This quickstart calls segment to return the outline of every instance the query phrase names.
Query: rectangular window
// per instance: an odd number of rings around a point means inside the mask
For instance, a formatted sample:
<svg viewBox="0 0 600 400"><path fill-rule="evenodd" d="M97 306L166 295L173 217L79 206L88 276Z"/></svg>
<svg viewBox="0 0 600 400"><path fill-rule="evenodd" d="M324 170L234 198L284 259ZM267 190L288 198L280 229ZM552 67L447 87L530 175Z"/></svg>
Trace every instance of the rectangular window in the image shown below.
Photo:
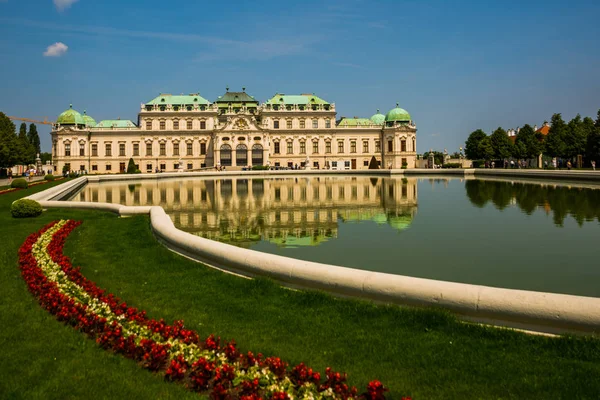
<svg viewBox="0 0 600 400"><path fill-rule="evenodd" d="M206 129L206 121L201 121L200 124L200 129L204 129L202 130Z"/></svg>
<svg viewBox="0 0 600 400"><path fill-rule="evenodd" d="M331 145L331 141L326 141L326 148L325 152L327 153L331 153L332 152Z"/></svg>
<svg viewBox="0 0 600 400"><path fill-rule="evenodd" d="M111 171L112 167L112 166L111 164L107 164L105 168L107 172L108 171Z"/></svg>
<svg viewBox="0 0 600 400"><path fill-rule="evenodd" d="M367 141L363 141L363 153L368 153L369 151L369 142Z"/></svg>
<svg viewBox="0 0 600 400"><path fill-rule="evenodd" d="M274 142L274 154L280 154L280 142Z"/></svg>
<svg viewBox="0 0 600 400"><path fill-rule="evenodd" d="M325 122L325 128L331 128L331 121L330 119L326 119Z"/></svg>
<svg viewBox="0 0 600 400"><path fill-rule="evenodd" d="M160 164L160 170L162 171L166 170L166 164L162 163L164 164Z"/></svg>
<svg viewBox="0 0 600 400"><path fill-rule="evenodd" d="M381 150L380 142L381 141L377 140L375 142L375 150L376 152L380 152Z"/></svg>
<svg viewBox="0 0 600 400"><path fill-rule="evenodd" d="M288 129L292 129L292 122L291 120L287 120L286 123L286 128Z"/></svg>
<svg viewBox="0 0 600 400"><path fill-rule="evenodd" d="M146 120L146 130L152 130L152 121L150 120Z"/></svg>
<svg viewBox="0 0 600 400"><path fill-rule="evenodd" d="M91 147L92 152L92 156L98 156L98 145L96 144L92 144L92 149Z"/></svg>
<svg viewBox="0 0 600 400"><path fill-rule="evenodd" d="M301 129L305 129L305 121L306 120L302 119L298 122L300 123L299 126Z"/></svg>
<svg viewBox="0 0 600 400"><path fill-rule="evenodd" d="M279 129L279 122L280 121L276 120L272 123L274 124L273 127L275 129Z"/></svg>
<svg viewBox="0 0 600 400"><path fill-rule="evenodd" d="M160 143L160 144L159 148L160 156L166 156L166 143L162 142L164 143Z"/></svg>
<svg viewBox="0 0 600 400"><path fill-rule="evenodd" d="M393 142L392 140L388 140L388 152L392 152L393 150Z"/></svg>
<svg viewBox="0 0 600 400"><path fill-rule="evenodd" d="M152 164L147 164L146 168L147 170L147 172L152 172Z"/></svg>
<svg viewBox="0 0 600 400"><path fill-rule="evenodd" d="M152 143L146 143L146 156L152 156Z"/></svg>
<svg viewBox="0 0 600 400"><path fill-rule="evenodd" d="M187 130L192 130L192 122L193 121L189 120L187 121L186 122L186 126Z"/></svg>
<svg viewBox="0 0 600 400"><path fill-rule="evenodd" d="M92 171L97 171L98 170L98 166L96 165L92 165Z"/></svg>
<svg viewBox="0 0 600 400"><path fill-rule="evenodd" d="M200 143L200 153L201 155L205 155L206 153L206 143Z"/></svg>
<svg viewBox="0 0 600 400"><path fill-rule="evenodd" d="M344 142L340 140L339 142L338 140L338 153L344 153Z"/></svg>
<svg viewBox="0 0 600 400"><path fill-rule="evenodd" d="M352 140L354 141L351 141L351 153L355 153L357 152L356 145L356 141Z"/></svg>
<svg viewBox="0 0 600 400"><path fill-rule="evenodd" d="M194 169L193 168L193 164L192 163L188 163L187 165L187 169L190 170Z"/></svg>
<svg viewBox="0 0 600 400"><path fill-rule="evenodd" d="M119 156L125 156L125 144L123 143L119 143Z"/></svg>
<svg viewBox="0 0 600 400"><path fill-rule="evenodd" d="M369 166L369 162L368 160L364 160L363 162L363 166L367 167Z"/></svg>
<svg viewBox="0 0 600 400"><path fill-rule="evenodd" d="M108 156L112 156L112 148L111 143L106 143L105 146L105 155Z"/></svg>
<svg viewBox="0 0 600 400"><path fill-rule="evenodd" d="M79 155L83 157L84 155L85 157L85 144L81 143L80 142L79 151Z"/></svg>
<svg viewBox="0 0 600 400"><path fill-rule="evenodd" d="M175 130L179 130L179 120L174 120L173 123L173 129Z"/></svg>
<svg viewBox="0 0 600 400"><path fill-rule="evenodd" d="M173 155L175 156L179 156L179 151L180 149L179 142L173 142Z"/></svg>
<svg viewBox="0 0 600 400"><path fill-rule="evenodd" d="M165 130L166 128L166 121L160 121L159 126L160 130Z"/></svg>
<svg viewBox="0 0 600 400"><path fill-rule="evenodd" d="M313 129L317 129L318 127L318 121L317 119L313 119L312 122L312 127Z"/></svg>
<svg viewBox="0 0 600 400"><path fill-rule="evenodd" d="M350 161L345 161L344 164L345 169L350 169Z"/></svg>
<svg viewBox="0 0 600 400"><path fill-rule="evenodd" d="M65 146L65 156L70 156L71 154L71 147L69 143L66 143Z"/></svg>
<svg viewBox="0 0 600 400"><path fill-rule="evenodd" d="M313 141L313 154L317 154L319 150L319 142L317 141Z"/></svg>
<svg viewBox="0 0 600 400"><path fill-rule="evenodd" d="M401 140L401 150L402 152L406 152L406 142L405 140Z"/></svg>
<svg viewBox="0 0 600 400"><path fill-rule="evenodd" d="M306 152L306 143L305 141L301 141L300 144L300 154L305 154Z"/></svg>
<svg viewBox="0 0 600 400"><path fill-rule="evenodd" d="M287 143L287 154L292 154L293 152L293 142L289 141Z"/></svg>
<svg viewBox="0 0 600 400"><path fill-rule="evenodd" d="M194 145L190 142L191 143L186 143L187 156L192 156L193 154L193 149L192 145Z"/></svg>
<svg viewBox="0 0 600 400"><path fill-rule="evenodd" d="M134 143L133 146L133 156L139 156L139 143Z"/></svg>

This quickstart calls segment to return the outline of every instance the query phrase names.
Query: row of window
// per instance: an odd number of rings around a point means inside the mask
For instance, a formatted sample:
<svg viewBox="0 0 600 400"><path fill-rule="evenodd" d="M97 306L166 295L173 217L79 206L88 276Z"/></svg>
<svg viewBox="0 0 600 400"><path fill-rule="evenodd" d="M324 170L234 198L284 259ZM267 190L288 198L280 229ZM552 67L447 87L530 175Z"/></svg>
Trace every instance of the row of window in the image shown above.
<svg viewBox="0 0 600 400"><path fill-rule="evenodd" d="M338 146L338 150L337 153L345 153L345 143L342 139L337 142ZM357 140L350 140L350 153L357 153ZM286 141L286 154L293 154L293 141ZM312 141L312 154L319 154L319 141ZM369 141L364 139L363 144L363 153L370 153L370 148ZM327 154L332 153L332 146L331 141L325 141L325 153ZM274 154L281 154L281 147L280 142L274 142ZM306 141L300 141L300 154L306 154ZM375 144L375 152L380 152L380 141L376 139Z"/></svg>
<svg viewBox="0 0 600 400"><path fill-rule="evenodd" d="M179 130L180 128L180 121L178 120L173 120L173 130ZM159 124L159 129L162 130L166 130L166 121L160 119ZM186 123L186 129L188 130L192 130L193 128L193 121L191 120L187 120ZM146 130L152 130L152 120L146 120ZM200 121L200 129L205 131L206 127L206 121Z"/></svg>
<svg viewBox="0 0 600 400"><path fill-rule="evenodd" d="M306 120L300 118L299 123L299 129L305 129L306 127ZM293 129L293 120L289 119L285 121L286 123L286 129ZM312 128L314 129L318 129L319 127L319 120L317 119L312 119ZM273 124L273 129L280 129L280 122L278 119L274 119ZM331 128L331 120L329 119L325 119L325 128Z"/></svg>
<svg viewBox="0 0 600 400"><path fill-rule="evenodd" d="M119 156L123 157L126 156L126 148L125 143L118 143ZM173 156L180 156L180 146L179 142L173 142ZM133 151L132 156L140 156L140 143L133 143ZM166 143L159 143L159 156L166 156ZM186 156L193 156L193 143L186 143ZM112 156L112 143L105 143L105 156ZM153 156L153 143L146 143L146 156ZM92 142L91 147L91 156L98 156L98 144ZM65 143L65 156L71 156L71 143ZM85 156L85 143L80 143L79 148L79 156ZM206 155L206 143L200 143L200 155Z"/></svg>

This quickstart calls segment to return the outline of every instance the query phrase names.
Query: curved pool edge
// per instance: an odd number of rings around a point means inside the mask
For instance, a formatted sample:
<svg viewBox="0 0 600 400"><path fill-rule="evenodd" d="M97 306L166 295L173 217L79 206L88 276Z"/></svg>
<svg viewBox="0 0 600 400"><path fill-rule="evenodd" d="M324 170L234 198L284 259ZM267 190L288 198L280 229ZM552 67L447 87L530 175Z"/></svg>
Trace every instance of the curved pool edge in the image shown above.
<svg viewBox="0 0 600 400"><path fill-rule="evenodd" d="M53 200L84 185L89 181L117 180L120 176L84 176L27 197L39 201L44 208L67 208L109 211L122 216L137 214L149 214L152 230L158 241L170 250L212 267L250 277L265 276L273 279L288 287L326 291L340 296L357 297L382 303L443 308L463 316L468 320L515 328L547 333L594 333L600 331L600 298L500 288L403 276L306 261L245 249L199 237L177 229L161 206L127 206L109 203L70 202ZM192 176L184 173L179 175Z"/></svg>

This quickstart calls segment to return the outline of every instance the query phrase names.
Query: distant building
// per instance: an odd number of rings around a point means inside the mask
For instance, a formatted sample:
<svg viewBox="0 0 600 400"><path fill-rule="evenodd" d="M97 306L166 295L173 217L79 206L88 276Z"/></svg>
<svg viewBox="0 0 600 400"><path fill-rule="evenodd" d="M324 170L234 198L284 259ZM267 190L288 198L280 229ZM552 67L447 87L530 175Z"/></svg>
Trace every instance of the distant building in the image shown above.
<svg viewBox="0 0 600 400"><path fill-rule="evenodd" d="M189 170L222 166L232 169L240 169L259 165L321 169L367 169L373 156L383 168L414 168L416 157L416 126L409 113L397 105L385 115L378 112L370 118L341 118L336 121L336 106L313 94L286 95L278 93L262 104L244 90L232 93L227 87L227 92L211 103L197 93L186 95L162 94L141 106L137 122L118 119L97 122L84 111L83 115L71 107L59 116L52 130L52 154L56 171L69 170L86 170L92 173L117 173L126 171L128 161L131 157L142 172Z"/></svg>

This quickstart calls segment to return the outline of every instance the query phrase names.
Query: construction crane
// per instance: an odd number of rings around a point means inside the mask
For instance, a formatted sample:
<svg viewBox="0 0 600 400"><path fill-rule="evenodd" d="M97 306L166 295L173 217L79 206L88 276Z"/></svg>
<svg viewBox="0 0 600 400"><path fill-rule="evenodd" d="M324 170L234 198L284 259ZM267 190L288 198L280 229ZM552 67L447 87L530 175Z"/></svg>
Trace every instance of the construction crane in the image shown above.
<svg viewBox="0 0 600 400"><path fill-rule="evenodd" d="M16 120L20 121L33 123L47 125L52 125L55 123L51 121L48 121L47 117L44 117L44 120L42 121L26 118L21 118L13 116L8 116L8 118L12 120Z"/></svg>

